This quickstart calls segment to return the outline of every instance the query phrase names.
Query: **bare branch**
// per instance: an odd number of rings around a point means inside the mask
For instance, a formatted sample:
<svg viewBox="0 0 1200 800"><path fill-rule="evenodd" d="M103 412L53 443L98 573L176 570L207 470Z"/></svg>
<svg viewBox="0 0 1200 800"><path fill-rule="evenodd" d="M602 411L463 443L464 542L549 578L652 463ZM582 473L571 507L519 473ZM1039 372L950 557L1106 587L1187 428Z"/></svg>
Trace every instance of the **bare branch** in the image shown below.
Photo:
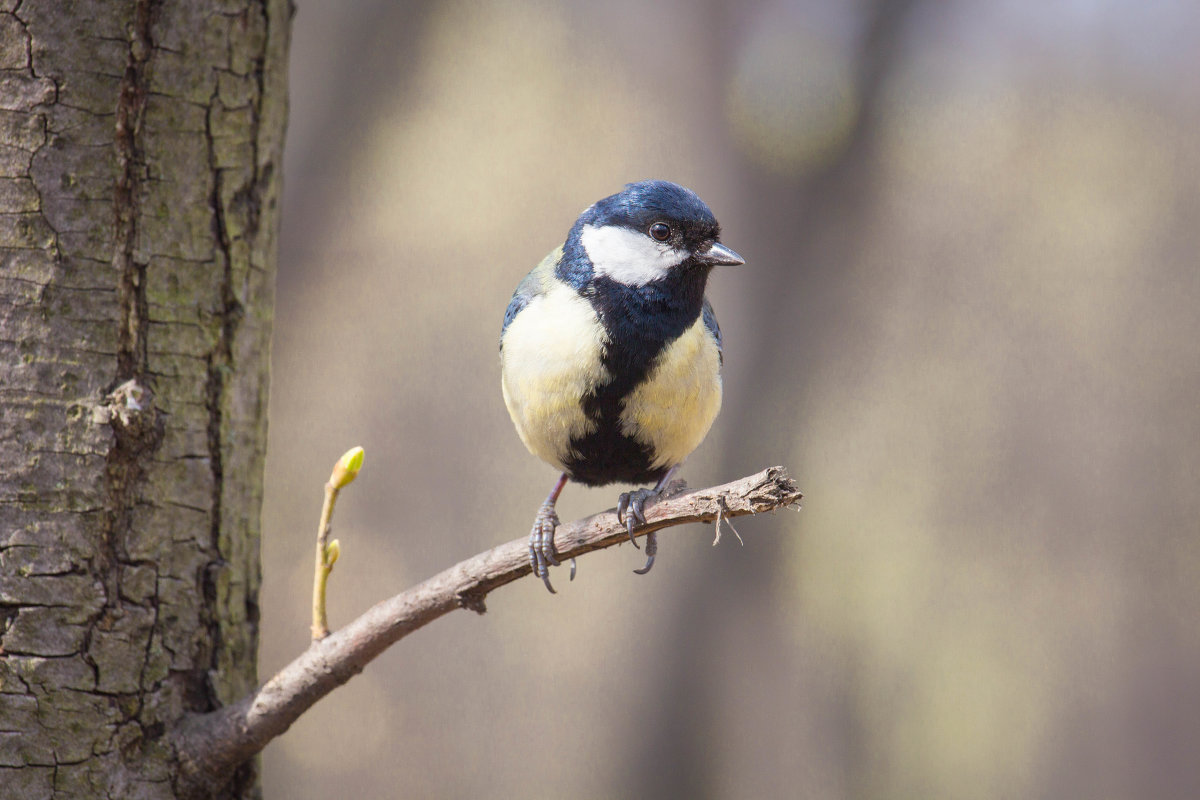
<svg viewBox="0 0 1200 800"><path fill-rule="evenodd" d="M487 593L531 573L526 538L505 543L461 562L418 585L377 604L343 628L318 641L259 688L239 702L210 713L188 717L172 735L186 776L197 785L215 786L239 764L256 754L272 739L284 732L302 713L335 688L344 683L396 641L458 607L484 612ZM661 500L647 510L647 524L635 532L639 536L663 528L694 522L709 522L799 505L802 495L783 467L775 467L724 485L681 493ZM611 510L559 527L554 538L560 558L574 557L627 540L627 532Z"/></svg>

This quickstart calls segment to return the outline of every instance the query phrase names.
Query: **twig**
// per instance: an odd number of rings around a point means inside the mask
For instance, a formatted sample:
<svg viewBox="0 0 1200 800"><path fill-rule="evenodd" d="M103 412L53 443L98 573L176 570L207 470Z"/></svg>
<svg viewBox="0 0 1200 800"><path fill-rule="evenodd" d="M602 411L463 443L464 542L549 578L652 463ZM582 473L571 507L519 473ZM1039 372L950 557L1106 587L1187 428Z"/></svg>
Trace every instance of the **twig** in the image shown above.
<svg viewBox="0 0 1200 800"><path fill-rule="evenodd" d="M326 592L328 577L336 560L334 553L340 553L340 545L331 552L328 543L333 509L339 492L331 483L326 483L324 498L318 530L315 559L311 634L314 641L324 638L329 634L326 610Z"/></svg>
<svg viewBox="0 0 1200 800"><path fill-rule="evenodd" d="M324 488L324 499L318 529L315 557L314 583L312 603L312 619L311 634L314 642L329 635L326 612L326 592L328 577L340 554L340 544L338 540L329 541L333 511L340 490L351 483L357 475L363 463L363 448L355 447L345 453L336 463Z"/></svg>
<svg viewBox="0 0 1200 800"><path fill-rule="evenodd" d="M727 524L737 538L740 545L744 546L744 541L736 528L725 513L727 509L724 502L724 498L719 498L718 505L718 515L714 525L715 529L715 534L712 546L716 546L720 542L722 534L722 523Z"/></svg>
<svg viewBox="0 0 1200 800"><path fill-rule="evenodd" d="M458 607L484 613L487 594L530 573L527 537L500 545L463 561L420 584L375 605L345 627L315 641L301 655L241 701L209 713L187 717L171 735L186 778L194 788L217 788L235 767L256 754L318 700L349 679L396 641ZM692 522L709 522L799 505L802 495L783 467L773 467L756 474L719 486L692 491L660 500L647 510L647 524L636 530L635 535ZM628 540L626 530L611 510L559 527L554 538L560 558L571 558Z"/></svg>

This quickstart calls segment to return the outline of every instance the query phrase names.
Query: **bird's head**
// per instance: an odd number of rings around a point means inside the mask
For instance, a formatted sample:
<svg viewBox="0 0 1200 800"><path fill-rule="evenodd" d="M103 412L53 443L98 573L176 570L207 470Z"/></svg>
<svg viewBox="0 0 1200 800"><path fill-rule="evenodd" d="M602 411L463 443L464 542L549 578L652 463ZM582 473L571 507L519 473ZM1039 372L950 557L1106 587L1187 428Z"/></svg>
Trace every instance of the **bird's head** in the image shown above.
<svg viewBox="0 0 1200 800"><path fill-rule="evenodd" d="M710 209L694 192L675 183L654 180L628 184L622 191L599 201L583 212L573 227L567 243L568 255L586 256L592 278L604 277L629 286L642 286L664 279L674 270L687 269L706 275L713 266L743 264L744 260L735 252L719 242L720 228Z"/></svg>

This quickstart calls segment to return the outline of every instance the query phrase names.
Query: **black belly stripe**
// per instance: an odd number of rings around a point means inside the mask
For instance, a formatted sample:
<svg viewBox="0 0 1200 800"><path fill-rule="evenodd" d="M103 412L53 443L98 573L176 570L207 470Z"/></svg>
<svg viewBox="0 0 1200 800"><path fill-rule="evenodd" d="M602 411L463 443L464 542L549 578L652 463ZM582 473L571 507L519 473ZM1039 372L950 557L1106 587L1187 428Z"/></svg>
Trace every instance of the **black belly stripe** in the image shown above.
<svg viewBox="0 0 1200 800"><path fill-rule="evenodd" d="M608 334L608 344L601 360L612 379L582 400L584 411L596 424L595 431L570 441L574 456L564 465L573 481L595 486L617 482L643 484L657 482L673 464L651 469L655 454L644 444L622 433L620 419L626 397L647 378L657 358L666 346L685 332L700 316L708 269L683 266L674 269L661 281L641 287L631 287L602 277L595 280L593 286L584 293L596 310Z"/></svg>

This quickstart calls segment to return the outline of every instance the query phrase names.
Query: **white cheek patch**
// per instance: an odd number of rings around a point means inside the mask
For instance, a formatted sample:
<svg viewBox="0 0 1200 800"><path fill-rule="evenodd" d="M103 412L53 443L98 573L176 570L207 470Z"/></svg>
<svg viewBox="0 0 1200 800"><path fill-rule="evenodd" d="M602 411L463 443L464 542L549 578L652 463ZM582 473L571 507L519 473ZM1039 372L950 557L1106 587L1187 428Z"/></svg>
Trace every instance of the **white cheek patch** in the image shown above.
<svg viewBox="0 0 1200 800"><path fill-rule="evenodd" d="M587 226L582 229L581 241L597 275L602 275L626 285L641 286L665 276L669 269L681 263L688 257L688 253L655 241L645 234L619 226Z"/></svg>

